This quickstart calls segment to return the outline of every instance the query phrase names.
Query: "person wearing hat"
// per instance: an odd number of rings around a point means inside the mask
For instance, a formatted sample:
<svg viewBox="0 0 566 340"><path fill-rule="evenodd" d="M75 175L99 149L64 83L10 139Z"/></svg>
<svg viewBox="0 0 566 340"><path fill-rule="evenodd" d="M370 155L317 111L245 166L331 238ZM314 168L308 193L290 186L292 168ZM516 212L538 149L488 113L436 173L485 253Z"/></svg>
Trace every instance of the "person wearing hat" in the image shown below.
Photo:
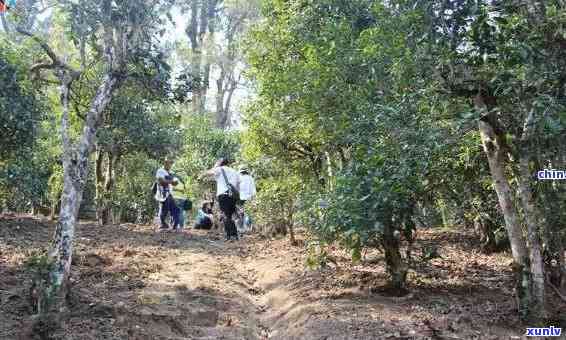
<svg viewBox="0 0 566 340"><path fill-rule="evenodd" d="M246 228L247 230L249 224L249 220L246 217L244 210L245 203L253 198L256 194L256 189L255 182L252 176L250 175L248 167L244 165L239 167L240 193L240 205L241 207L238 212L239 220L242 229Z"/></svg>
<svg viewBox="0 0 566 340"><path fill-rule="evenodd" d="M163 167L157 170L156 175L157 189L155 194L155 198L159 203L160 230L166 230L170 228L166 220L168 216L171 216L173 220L173 229L177 229L179 226L179 212L172 194L173 186L178 185L178 179L173 177L170 171L173 162L170 158L165 158Z"/></svg>

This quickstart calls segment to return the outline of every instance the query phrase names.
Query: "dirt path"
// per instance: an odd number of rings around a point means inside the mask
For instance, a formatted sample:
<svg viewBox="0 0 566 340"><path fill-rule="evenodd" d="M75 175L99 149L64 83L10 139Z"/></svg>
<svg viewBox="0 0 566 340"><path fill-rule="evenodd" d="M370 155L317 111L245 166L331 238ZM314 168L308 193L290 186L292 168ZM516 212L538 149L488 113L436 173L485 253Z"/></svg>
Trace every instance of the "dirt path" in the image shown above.
<svg viewBox="0 0 566 340"><path fill-rule="evenodd" d="M267 309L262 300L262 289L256 285L259 270L247 261L253 257L254 238L236 243L225 243L216 232L157 233L149 226L124 225L101 228L89 223L82 223L78 226L71 280L73 287L70 298L70 309L62 328L50 331L53 338L62 339L265 339L270 337L269 328L265 325L263 316ZM31 330L21 331L21 326L28 327L30 318L34 311L28 298L31 276L23 262L46 247L53 225L45 220L15 217L0 219L0 295L2 304L0 320L0 339L35 338Z"/></svg>
<svg viewBox="0 0 566 340"><path fill-rule="evenodd" d="M121 301L112 307L112 314L115 318L114 327L127 330L127 337L134 339L263 339L269 336L268 328L262 324L261 314L263 310L254 287L257 271L244 265L250 253L245 243L225 243L213 235L203 232L194 232L190 235L169 233L154 234L148 229L146 237L161 245L153 250L157 257L148 256L141 250L130 245L122 252L135 261L141 256L147 257L141 261L145 264L159 268L144 278L142 287L134 291L122 292Z"/></svg>
<svg viewBox="0 0 566 340"><path fill-rule="evenodd" d="M421 235L421 243L440 244L442 257L414 270L419 274L409 276L411 295L401 298L389 297L379 290L386 280L382 254L370 251L361 265L352 265L346 253L336 248L332 253L338 263L323 270L309 271L305 269L305 250L301 247L290 247L286 239L268 240L255 236L246 236L240 242L224 243L219 234L192 231L188 234L156 233L149 227L128 224L101 228L89 223L81 223L77 230L69 310L60 329L29 329L30 320L34 311L28 298L31 279L30 272L23 264L25 260L47 246L53 227L50 222L26 217L0 218L0 339L40 339L39 333L50 334L50 339L136 339L144 340L203 339L521 339L525 328L516 318L508 255L479 255L463 233L435 232ZM557 320L556 327L565 322Z"/></svg>
<svg viewBox="0 0 566 340"><path fill-rule="evenodd" d="M192 247L181 251L170 253L159 261L163 269L149 276L146 286L136 293L137 307L127 312L128 316L118 322L118 324L137 322L133 336L140 337L151 334L150 338L160 337L167 339L187 338L202 339L258 339L266 335L258 314L258 302L251 293L255 272L245 272L242 263L245 258L245 248L238 246L228 247L221 242L209 240L197 235L186 240ZM175 235L163 235L164 238L171 237L187 237Z"/></svg>

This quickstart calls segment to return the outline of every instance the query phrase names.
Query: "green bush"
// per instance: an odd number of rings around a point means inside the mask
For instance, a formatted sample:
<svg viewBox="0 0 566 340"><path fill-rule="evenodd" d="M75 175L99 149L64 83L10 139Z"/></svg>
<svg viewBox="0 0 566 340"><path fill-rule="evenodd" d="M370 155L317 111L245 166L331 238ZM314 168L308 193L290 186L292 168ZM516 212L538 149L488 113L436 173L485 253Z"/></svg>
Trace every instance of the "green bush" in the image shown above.
<svg viewBox="0 0 566 340"><path fill-rule="evenodd" d="M202 172L212 167L218 158L227 156L235 160L239 160L239 152L240 146L239 133L234 131L226 131L215 127L213 122L209 117L201 115L187 115L184 119L183 124L185 127L183 141L184 146L178 155L174 155L175 163L172 170L176 174L182 177L186 185L187 194L193 197L203 197L204 195L214 193L214 184L210 181L199 181L197 178Z"/></svg>
<svg viewBox="0 0 566 340"><path fill-rule="evenodd" d="M147 223L151 221L156 214L157 204L151 192L151 186L155 179L155 172L161 165L157 160L149 159L145 154L139 153L126 156L122 159L120 165L122 175L117 177L115 188L112 194L113 209L115 216L119 216L121 221L135 223Z"/></svg>
<svg viewBox="0 0 566 340"><path fill-rule="evenodd" d="M4 164L0 164L0 204L11 211L22 212L29 212L33 206L41 206L47 202L48 180L51 174L50 170L51 166L50 161L44 157L39 150L35 151L30 149L26 157L20 157Z"/></svg>
<svg viewBox="0 0 566 340"><path fill-rule="evenodd" d="M296 204L299 192L300 183L298 177L284 177L280 178L276 178L260 179L257 181L258 189L257 195L250 205L248 211L256 228L266 234L273 235L280 234L286 235L294 224L295 213L297 208Z"/></svg>
<svg viewBox="0 0 566 340"><path fill-rule="evenodd" d="M37 311L40 315L46 313L46 307L51 304L52 294L53 290L46 290L49 285L50 276L49 276L54 267L54 263L51 262L45 251L35 251L25 261L24 266L31 275L32 277L32 285L30 291L30 296L32 300L32 304L37 306L38 310Z"/></svg>

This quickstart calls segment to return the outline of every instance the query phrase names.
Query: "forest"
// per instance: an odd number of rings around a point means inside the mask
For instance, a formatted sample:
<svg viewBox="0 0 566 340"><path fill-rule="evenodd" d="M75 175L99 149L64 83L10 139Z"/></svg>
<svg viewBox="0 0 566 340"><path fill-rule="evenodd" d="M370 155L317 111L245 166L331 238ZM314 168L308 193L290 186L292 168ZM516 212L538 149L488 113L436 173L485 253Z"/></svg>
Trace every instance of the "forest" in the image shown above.
<svg viewBox="0 0 566 340"><path fill-rule="evenodd" d="M29 0L0 0L0 339L520 339L527 336L559 336L566 323L566 1L560 0ZM257 195L245 205L253 228L234 242L223 241L224 210L214 203L212 230L198 230L193 227L201 203L216 200L215 181L200 176L222 158L232 160L234 169L248 169L257 186ZM171 172L183 182L176 190L193 203L181 233L157 232L159 205L151 190L165 159L173 161Z"/></svg>

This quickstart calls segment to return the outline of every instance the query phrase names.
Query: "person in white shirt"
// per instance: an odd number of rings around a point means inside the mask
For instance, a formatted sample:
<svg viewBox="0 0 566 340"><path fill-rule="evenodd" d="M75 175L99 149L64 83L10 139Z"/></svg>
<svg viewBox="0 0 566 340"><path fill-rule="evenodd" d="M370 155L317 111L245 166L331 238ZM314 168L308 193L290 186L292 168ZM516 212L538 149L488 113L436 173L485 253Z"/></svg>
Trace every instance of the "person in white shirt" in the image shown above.
<svg viewBox="0 0 566 340"><path fill-rule="evenodd" d="M248 169L245 165L241 165L239 169L240 177L240 208L238 214L239 228L243 231L249 230L251 224L249 218L245 213L244 209L246 202L252 199L256 194L256 189L255 182L253 178L249 173Z"/></svg>
<svg viewBox="0 0 566 340"><path fill-rule="evenodd" d="M222 213L222 218L226 235L226 240L229 241L233 239L238 240L238 234L235 223L233 219L233 214L235 213L237 200L235 196L229 194L231 190L228 185L228 182L237 192L239 189L239 174L233 168L229 167L230 161L226 158L221 158L216 162L215 166L201 175L200 177L206 176L213 177L216 182L216 194L219 206Z"/></svg>
<svg viewBox="0 0 566 340"><path fill-rule="evenodd" d="M254 179L251 176L247 167L242 165L239 169L240 176L239 181L240 179L240 200L245 203L247 201L251 200L256 194L256 188Z"/></svg>
<svg viewBox="0 0 566 340"><path fill-rule="evenodd" d="M166 230L170 227L166 221L168 214L173 218L173 229L177 229L179 226L179 212L172 194L173 186L178 185L178 180L171 175L170 170L173 163L170 159L166 158L164 162L163 168L158 169L156 173L157 189L155 194L155 198L159 203L160 230Z"/></svg>

